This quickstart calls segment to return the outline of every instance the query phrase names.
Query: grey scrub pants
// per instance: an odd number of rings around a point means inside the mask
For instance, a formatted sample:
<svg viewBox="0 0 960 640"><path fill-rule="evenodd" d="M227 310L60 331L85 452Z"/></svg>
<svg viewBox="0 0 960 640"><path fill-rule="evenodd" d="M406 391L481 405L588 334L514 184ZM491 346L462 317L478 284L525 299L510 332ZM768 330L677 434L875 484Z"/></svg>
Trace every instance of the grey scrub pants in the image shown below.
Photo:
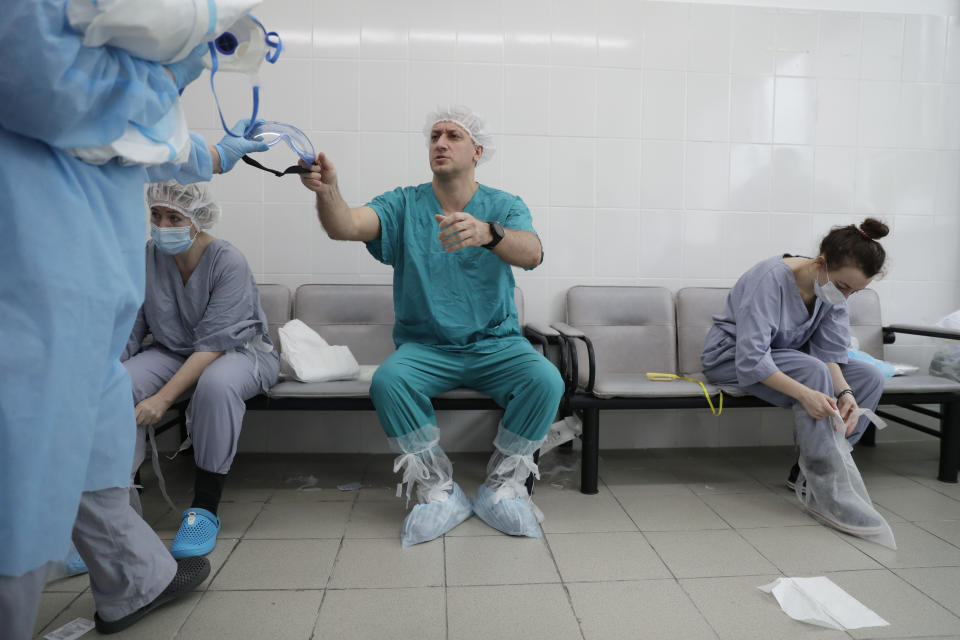
<svg viewBox="0 0 960 640"><path fill-rule="evenodd" d="M91 589L100 617L108 621L118 620L151 602L170 584L177 571L177 564L157 535L129 504L127 488L110 488L97 491L83 493L72 533L73 542L89 570ZM0 576L0 634L5 639L18 640L32 638L40 599L51 565L49 563L18 577Z"/></svg>
<svg viewBox="0 0 960 640"><path fill-rule="evenodd" d="M825 363L814 357L794 349L773 349L771 353L774 361L780 371L809 387L833 397L834 393L832 379ZM869 363L851 359L847 364L839 364L842 374L852 390L859 407L873 410L877 408L884 384L882 375L877 367ZM833 426L830 418L816 420L803 410L795 410L794 438L797 439L798 432L823 434L822 438L804 438L797 441L800 446L813 449L802 453L814 459L822 458L834 445L831 437ZM774 405L787 408L799 403L792 398L760 383L745 386L743 390ZM734 359L703 372L710 382L720 386L738 386ZM853 432L846 437L851 446L859 440L869 423L867 416L862 416Z"/></svg>
<svg viewBox="0 0 960 640"><path fill-rule="evenodd" d="M262 392L259 374L265 379L275 380L279 367L276 357L258 357L256 353L248 350L227 351L203 371L195 387L187 413L197 467L207 471L220 474L228 473L236 452L246 406L245 400ZM186 359L162 347L153 347L137 354L123 363L131 377L134 405L158 392L175 374ZM146 429L139 426L135 453L133 474L145 458Z"/></svg>

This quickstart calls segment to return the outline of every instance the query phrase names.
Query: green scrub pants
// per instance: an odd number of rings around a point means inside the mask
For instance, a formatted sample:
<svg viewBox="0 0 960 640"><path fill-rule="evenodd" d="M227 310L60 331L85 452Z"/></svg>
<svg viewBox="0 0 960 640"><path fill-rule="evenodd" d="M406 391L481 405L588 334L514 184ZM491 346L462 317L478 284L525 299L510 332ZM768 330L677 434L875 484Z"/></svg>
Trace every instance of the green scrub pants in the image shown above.
<svg viewBox="0 0 960 640"><path fill-rule="evenodd" d="M557 368L523 339L503 340L503 347L491 353L458 352L414 343L404 343L378 368L372 379L370 394L383 428L397 450L408 452L420 450L418 432L425 427L434 427L437 421L430 399L457 387L468 387L488 395L505 410L501 426L511 437L498 437L498 447L509 441L509 454L530 455L538 448L554 420L565 385Z"/></svg>

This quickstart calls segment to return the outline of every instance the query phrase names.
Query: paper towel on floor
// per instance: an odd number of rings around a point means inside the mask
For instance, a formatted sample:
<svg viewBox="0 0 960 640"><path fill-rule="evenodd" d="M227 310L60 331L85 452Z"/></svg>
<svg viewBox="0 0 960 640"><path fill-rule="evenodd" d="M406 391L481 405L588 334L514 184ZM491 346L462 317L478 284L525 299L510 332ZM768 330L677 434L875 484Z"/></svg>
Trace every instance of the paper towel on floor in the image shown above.
<svg viewBox="0 0 960 640"><path fill-rule="evenodd" d="M771 583L757 588L767 593L772 593L785 613L795 620L815 625L841 630L845 630L890 625L885 620L851 596L826 577L796 578L782 577Z"/></svg>

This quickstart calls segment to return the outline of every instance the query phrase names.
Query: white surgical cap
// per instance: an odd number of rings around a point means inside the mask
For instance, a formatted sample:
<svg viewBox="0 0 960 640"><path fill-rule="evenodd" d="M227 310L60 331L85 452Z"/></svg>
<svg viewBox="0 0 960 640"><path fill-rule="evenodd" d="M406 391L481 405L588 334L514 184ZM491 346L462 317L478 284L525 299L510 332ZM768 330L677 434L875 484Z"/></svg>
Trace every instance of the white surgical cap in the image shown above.
<svg viewBox="0 0 960 640"><path fill-rule="evenodd" d="M213 195L209 183L201 182L183 185L174 180L164 182L147 184L146 190L146 201L149 208L156 206L168 207L191 219L199 230L205 231L213 227L219 219L221 211L219 206L213 200Z"/></svg>
<svg viewBox="0 0 960 640"><path fill-rule="evenodd" d="M481 164L491 158L495 152L493 135L489 131L487 124L479 114L473 112L470 108L463 105L447 105L438 107L427 115L424 131L428 146L433 126L439 122L452 122L461 126L466 130L474 144L483 146L483 153L477 164Z"/></svg>

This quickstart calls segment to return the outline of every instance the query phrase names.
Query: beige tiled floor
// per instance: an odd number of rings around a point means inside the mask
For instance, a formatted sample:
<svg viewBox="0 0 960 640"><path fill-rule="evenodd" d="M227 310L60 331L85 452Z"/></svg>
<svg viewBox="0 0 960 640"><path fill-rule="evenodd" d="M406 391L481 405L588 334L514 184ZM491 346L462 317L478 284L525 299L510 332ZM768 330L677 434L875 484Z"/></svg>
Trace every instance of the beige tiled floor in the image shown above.
<svg viewBox="0 0 960 640"><path fill-rule="evenodd" d="M580 495L576 453L558 452L545 459L534 499L546 514L543 539L512 539L472 518L442 539L403 550L398 537L406 500L396 499L390 456L240 455L234 465L221 508L224 530L211 558L213 574L198 592L150 616L116 638L204 638L488 640L494 638L609 640L626 639L960 638L960 490L936 481L937 443L890 444L854 451L874 500L890 522L900 547L895 552L827 529L810 519L781 484L794 459L789 448L686 449L604 452L599 495ZM773 599L755 588L780 576L826 575L892 624L888 627L839 632L797 623L783 614ZM37 632L47 633L77 617L93 618L94 604L85 576L49 584L41 604ZM161 501L151 471L144 470L146 517L168 543L180 519ZM189 503L192 463L182 458L164 464L172 498L181 506ZM485 455L454 455L456 477L468 494L474 491L485 469ZM359 491L339 491L336 486L358 481L366 485Z"/></svg>

